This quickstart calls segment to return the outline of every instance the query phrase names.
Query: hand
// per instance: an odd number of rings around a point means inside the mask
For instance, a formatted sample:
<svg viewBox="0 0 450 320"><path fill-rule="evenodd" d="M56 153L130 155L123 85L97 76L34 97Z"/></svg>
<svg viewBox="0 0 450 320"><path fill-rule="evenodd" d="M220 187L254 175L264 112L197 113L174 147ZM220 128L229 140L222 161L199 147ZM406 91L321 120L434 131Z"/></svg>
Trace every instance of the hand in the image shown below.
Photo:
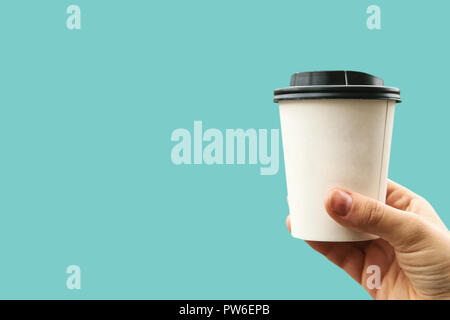
<svg viewBox="0 0 450 320"><path fill-rule="evenodd" d="M430 204L424 199L405 188L389 180L386 201L386 205L380 202L351 191L340 189L332 189L328 194L325 200L325 206L330 216L341 225L356 231L378 235L381 239L359 242L318 242L306 241L309 245L345 271L368 291L374 299L450 299L450 233ZM369 265L375 265L379 267L381 272L381 281L379 289L370 289L367 284L367 279L373 275L366 270ZM290 230L290 219L288 215L286 222Z"/></svg>

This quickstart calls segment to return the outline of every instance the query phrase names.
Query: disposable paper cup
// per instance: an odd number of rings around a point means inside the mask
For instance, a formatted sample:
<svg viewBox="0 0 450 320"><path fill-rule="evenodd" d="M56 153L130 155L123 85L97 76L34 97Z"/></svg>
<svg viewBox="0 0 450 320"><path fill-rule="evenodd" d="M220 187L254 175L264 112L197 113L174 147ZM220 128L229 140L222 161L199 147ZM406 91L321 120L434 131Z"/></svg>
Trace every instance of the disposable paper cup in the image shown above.
<svg viewBox="0 0 450 320"><path fill-rule="evenodd" d="M336 223L326 212L324 202L327 192L334 187L342 187L384 202L386 197L387 179L395 104L400 101L399 89L384 87L381 79L364 73L345 71L295 73L291 80L291 87L276 90L274 101L279 103L281 125L292 235L296 238L314 241L361 241L378 238L374 235L359 233L345 228Z"/></svg>

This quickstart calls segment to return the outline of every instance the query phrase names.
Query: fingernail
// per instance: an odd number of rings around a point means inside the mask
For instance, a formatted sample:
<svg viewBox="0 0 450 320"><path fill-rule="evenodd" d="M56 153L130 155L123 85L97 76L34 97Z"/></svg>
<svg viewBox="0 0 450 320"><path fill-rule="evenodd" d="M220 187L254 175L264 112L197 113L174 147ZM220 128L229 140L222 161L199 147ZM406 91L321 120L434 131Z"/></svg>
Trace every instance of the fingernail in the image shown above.
<svg viewBox="0 0 450 320"><path fill-rule="evenodd" d="M349 194L339 190L334 190L331 195L330 202L330 207L332 211L338 215L343 216L347 215L350 210L352 206L352 199L350 195Z"/></svg>

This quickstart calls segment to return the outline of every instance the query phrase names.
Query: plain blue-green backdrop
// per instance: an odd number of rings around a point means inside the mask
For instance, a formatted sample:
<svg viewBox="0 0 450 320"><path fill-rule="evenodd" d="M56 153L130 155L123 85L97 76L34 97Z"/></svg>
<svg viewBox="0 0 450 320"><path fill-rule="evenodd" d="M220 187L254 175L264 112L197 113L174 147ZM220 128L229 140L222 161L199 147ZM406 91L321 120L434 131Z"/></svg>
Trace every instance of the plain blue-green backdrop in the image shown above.
<svg viewBox="0 0 450 320"><path fill-rule="evenodd" d="M259 166L174 166L171 161L171 132L178 127L192 130L193 120L202 120L204 128L280 128L277 106L272 102L273 89L288 85L291 73L300 71L342 69L365 71L384 78L386 85L400 87L404 102L396 110L389 177L429 199L448 225L450 221L448 190L450 154L448 150L449 124L449 71L448 18L450 3L443 1L214 1L1 0L0 11L0 298L120 299L365 299L370 298L352 279L301 241L291 238L284 225L287 209L284 165L275 176L259 176ZM71 291L66 288L66 266L78 264L82 271L82 289ZM366 26L366 8L373 3L381 7L382 30L369 31ZM66 29L66 9L71 3L81 6L82 30Z"/></svg>

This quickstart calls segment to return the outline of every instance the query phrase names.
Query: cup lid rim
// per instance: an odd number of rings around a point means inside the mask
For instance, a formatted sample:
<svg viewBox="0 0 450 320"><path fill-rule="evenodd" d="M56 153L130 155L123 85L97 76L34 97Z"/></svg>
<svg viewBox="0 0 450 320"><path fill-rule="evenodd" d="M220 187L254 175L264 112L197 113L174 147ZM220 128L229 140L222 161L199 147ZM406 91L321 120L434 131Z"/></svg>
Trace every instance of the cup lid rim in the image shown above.
<svg viewBox="0 0 450 320"><path fill-rule="evenodd" d="M293 74L291 78L291 86L284 88L279 88L274 91L274 103L282 100L321 99L370 99L393 100L399 103L401 102L399 89L395 87L390 87L384 86L384 82L382 79L366 73L355 71L315 71L313 72L298 72Z"/></svg>

